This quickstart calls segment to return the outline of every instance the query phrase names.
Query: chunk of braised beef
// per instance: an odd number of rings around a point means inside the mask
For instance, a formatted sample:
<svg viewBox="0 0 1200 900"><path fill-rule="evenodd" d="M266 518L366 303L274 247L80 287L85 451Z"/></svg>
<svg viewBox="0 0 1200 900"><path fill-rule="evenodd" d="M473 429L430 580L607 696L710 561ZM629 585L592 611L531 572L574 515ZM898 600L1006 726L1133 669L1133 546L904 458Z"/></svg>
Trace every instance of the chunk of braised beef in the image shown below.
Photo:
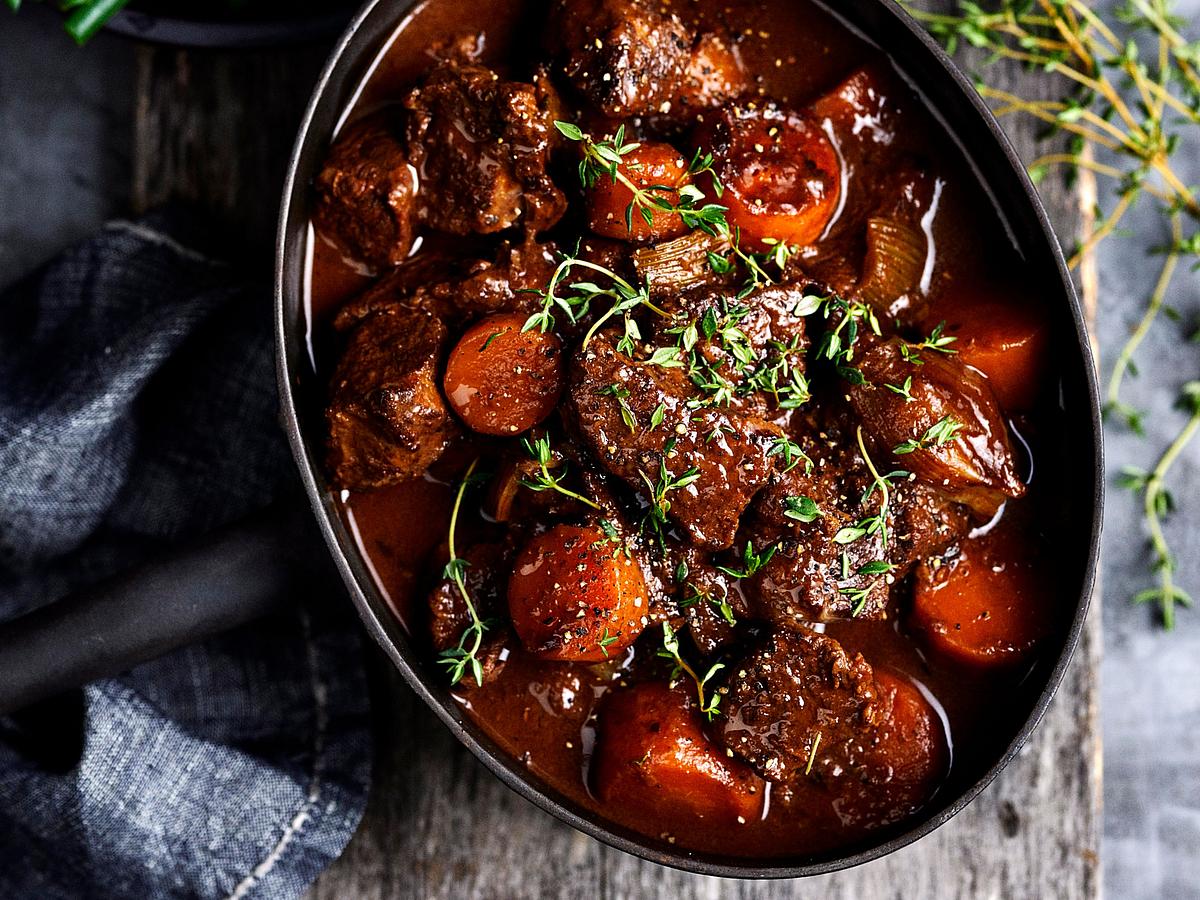
<svg viewBox="0 0 1200 900"><path fill-rule="evenodd" d="M377 311L421 307L429 310L451 326L457 328L477 319L497 313L535 311L539 304L538 298L527 291L542 289L550 279L554 266L554 245L528 241L518 244L503 244L492 259L453 260L436 253L423 253L404 263L341 308L334 320L334 328L345 331Z"/></svg>
<svg viewBox="0 0 1200 900"><path fill-rule="evenodd" d="M327 420L329 431L329 466L336 483L343 488L358 489L377 487L419 476L437 459L458 430L437 385L437 369L447 342L447 330L441 321L419 307L395 307L367 317L352 331L334 374Z"/></svg>
<svg viewBox="0 0 1200 900"><path fill-rule="evenodd" d="M803 303L810 283L798 281L779 284L764 284L740 299L734 292L701 286L662 300L662 308L673 315L656 326L655 337L659 345L675 343L680 327L695 326L695 353L702 365L693 371L694 379L704 384L711 395L726 389L727 395L723 401L768 420L805 401L809 393L805 376L807 341Z"/></svg>
<svg viewBox="0 0 1200 900"><path fill-rule="evenodd" d="M634 360L617 350L612 336L601 332L576 357L568 392L567 413L588 449L601 464L652 501L657 492L660 509L698 545L711 549L727 548L733 541L741 513L775 467L770 447L781 435L779 428L731 409L707 406L693 407L691 402L701 399L681 367L668 368Z"/></svg>
<svg viewBox="0 0 1200 900"><path fill-rule="evenodd" d="M868 743L848 746L845 753L818 754L814 762L815 782L836 797L833 806L839 821L845 826L869 829L882 827L905 818L927 801L946 772L949 764L949 751L944 725L933 706L910 680L877 667L874 672L879 706L884 712Z"/></svg>
<svg viewBox="0 0 1200 900"><path fill-rule="evenodd" d="M375 313L387 311L409 311L419 308L433 310L428 304L425 286L455 275L460 266L457 261L435 253L421 253L406 260L341 306L333 319L333 328L339 332L349 332Z"/></svg>
<svg viewBox="0 0 1200 900"><path fill-rule="evenodd" d="M544 288L554 269L554 245L527 241L521 244L503 245L491 260L474 262L467 266L461 278L453 281L443 281L429 285L426 289L432 305L448 322L459 323L502 312L534 312L540 304L540 299L530 292Z"/></svg>
<svg viewBox="0 0 1200 900"><path fill-rule="evenodd" d="M929 350L919 350L899 337L880 341L865 335L853 362L863 374L864 384L847 386L847 397L877 452L893 458L919 479L968 506L983 518L993 516L1005 499L1023 496L1026 488L1018 476L1007 425L986 378L951 355ZM911 378L908 397L888 389L887 385L903 386Z"/></svg>
<svg viewBox="0 0 1200 900"><path fill-rule="evenodd" d="M874 671L860 654L849 655L834 638L810 631L774 633L763 647L731 667L724 728L715 735L733 755L746 761L763 777L777 784L772 797L794 812L835 825L877 828L905 817L926 801L945 771L947 756L944 731L931 705L909 681L889 672Z"/></svg>
<svg viewBox="0 0 1200 900"><path fill-rule="evenodd" d="M416 176L404 150L402 126L393 112L383 112L351 124L333 144L325 163L313 183L315 195L314 223L318 233L336 243L347 255L374 268L381 269L399 264L406 258L413 244L416 214Z"/></svg>
<svg viewBox="0 0 1200 900"><path fill-rule="evenodd" d="M814 100L806 109L807 114L822 123L836 138L841 156L851 175L893 153L904 111L897 99L909 93L893 72L880 64L858 68L831 90Z"/></svg>
<svg viewBox="0 0 1200 900"><path fill-rule="evenodd" d="M487 542L475 544L463 551L461 555L468 563L463 576L466 589L482 619L491 619L502 609L508 575L514 555L512 543ZM473 620L457 583L440 572L440 576L428 596L429 628L434 649L439 652L456 647ZM444 547L437 564L444 565L448 557Z"/></svg>
<svg viewBox="0 0 1200 900"><path fill-rule="evenodd" d="M805 442L806 452L815 463L810 473L801 465L775 477L757 499L738 539L759 548L776 547L774 554L748 587L749 600L754 616L784 628L795 629L811 622L842 618L875 618L886 615L889 583L884 572L871 573L870 565L887 559L880 534L865 534L851 542L839 543L839 533L854 527L870 513L860 499L870 479L860 459L856 466L841 468L854 460L854 454L833 448L817 447L817 442Z"/></svg>
<svg viewBox="0 0 1200 900"><path fill-rule="evenodd" d="M886 711L880 708L872 669L860 654L849 655L835 639L805 628L794 632L774 631L760 648L729 667L728 692L723 702L723 727L714 728L716 739L768 780L784 784L803 781L811 772L809 765L817 745L823 753L850 759L855 755L854 748L868 742L873 729L883 720Z"/></svg>
<svg viewBox="0 0 1200 900"><path fill-rule="evenodd" d="M410 160L417 170L423 202L418 211L421 222L433 228L459 235L496 233L520 224L532 233L552 227L566 211L566 198L546 173L548 155L557 133L553 125L553 97L533 84L505 81L487 67L453 58L441 62L404 101L409 112L407 138Z"/></svg>
<svg viewBox="0 0 1200 900"><path fill-rule="evenodd" d="M711 563L697 557L691 562L678 594L678 605L694 643L703 656L710 657L735 640L737 623L746 621L751 614L739 580L723 572Z"/></svg>
<svg viewBox="0 0 1200 900"><path fill-rule="evenodd" d="M880 531L862 532L861 523L879 514L880 494L876 491L863 500L874 481L850 433L836 422L824 422L821 428L810 422L794 438L807 460L777 474L755 500L738 540L760 548L776 546L775 553L746 589L752 615L785 628L803 627L808 622L850 618L885 618L891 585L903 579L918 561L941 551L966 534L970 524L965 508L913 479L901 478L890 481L886 544Z"/></svg>
<svg viewBox="0 0 1200 900"><path fill-rule="evenodd" d="M555 0L546 36L553 50L561 61L561 71L579 95L609 117L658 116L685 122L699 109L724 103L746 90L747 80L736 48L725 36L713 33L698 34L657 0Z"/></svg>

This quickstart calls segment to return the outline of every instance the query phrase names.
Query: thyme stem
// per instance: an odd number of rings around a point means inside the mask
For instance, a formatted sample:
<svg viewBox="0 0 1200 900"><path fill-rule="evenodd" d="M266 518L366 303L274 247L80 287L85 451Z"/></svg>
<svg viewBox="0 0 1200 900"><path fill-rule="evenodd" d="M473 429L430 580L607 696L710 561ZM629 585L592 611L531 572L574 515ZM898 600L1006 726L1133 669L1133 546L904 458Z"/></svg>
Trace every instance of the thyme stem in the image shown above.
<svg viewBox="0 0 1200 900"><path fill-rule="evenodd" d="M1120 392L1124 379L1130 368L1134 355L1157 318L1163 304L1166 292L1179 260L1179 253L1176 247L1182 239L1182 230L1179 213L1172 213L1171 220L1173 244L1168 253L1144 314L1136 328L1121 350L1108 380L1106 394L1106 409L1121 412L1132 429L1141 434L1140 415L1121 401Z"/></svg>
<svg viewBox="0 0 1200 900"><path fill-rule="evenodd" d="M1162 523L1164 513L1170 509L1170 502L1166 499L1165 479L1172 466L1200 428L1200 402L1195 401L1195 406L1187 422L1163 454L1146 480L1143 492L1143 514L1148 526L1159 584L1157 588L1144 591L1135 598L1136 602L1158 601L1164 628L1172 631L1175 623L1174 611L1176 604L1191 606L1191 598L1174 583L1175 559L1164 534Z"/></svg>
<svg viewBox="0 0 1200 900"><path fill-rule="evenodd" d="M467 608L471 620L461 637L458 646L444 652L440 661L450 669L451 685L461 681L469 666L478 686L483 684L482 665L478 658L487 624L481 619L466 587L464 572L468 562L458 556L456 546L456 528L463 497L479 462L477 457L468 467L459 485L452 509L448 532L448 547L450 559L444 571L456 586Z"/></svg>

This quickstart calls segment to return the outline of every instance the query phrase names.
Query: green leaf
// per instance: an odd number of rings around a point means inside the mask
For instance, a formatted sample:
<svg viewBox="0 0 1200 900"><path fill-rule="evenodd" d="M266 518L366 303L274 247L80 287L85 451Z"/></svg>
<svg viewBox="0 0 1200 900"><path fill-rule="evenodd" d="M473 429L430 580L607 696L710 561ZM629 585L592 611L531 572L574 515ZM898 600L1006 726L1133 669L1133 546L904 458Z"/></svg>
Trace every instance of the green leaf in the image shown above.
<svg viewBox="0 0 1200 900"><path fill-rule="evenodd" d="M92 37L118 12L127 4L129 0L90 0L86 4L79 7L69 16L66 25L67 30L79 45L83 45Z"/></svg>
<svg viewBox="0 0 1200 900"><path fill-rule="evenodd" d="M858 569L858 574L867 575L874 575L885 574L892 571L897 567L893 564L882 560L878 560L867 563Z"/></svg>
<svg viewBox="0 0 1200 900"><path fill-rule="evenodd" d="M811 523L823 515L813 498L805 496L788 496L785 501L784 517L804 523Z"/></svg>
<svg viewBox="0 0 1200 900"><path fill-rule="evenodd" d="M843 545L851 543L863 537L867 534L867 529L860 526L847 526L842 528L835 534L833 539L836 544Z"/></svg>
<svg viewBox="0 0 1200 900"><path fill-rule="evenodd" d="M681 352L679 347L661 347L656 349L646 363L665 368L682 368L684 364L680 357Z"/></svg>
<svg viewBox="0 0 1200 900"><path fill-rule="evenodd" d="M732 270L733 264L731 260L712 251L707 251L707 258L708 263L713 272L717 274L726 274Z"/></svg>
<svg viewBox="0 0 1200 900"><path fill-rule="evenodd" d="M463 558L454 558L449 561L444 568L443 573L445 578L449 580L458 581L464 579L466 568L471 564Z"/></svg>
<svg viewBox="0 0 1200 900"><path fill-rule="evenodd" d="M653 412L651 417L650 426L650 431L655 430L658 426L662 424L665 414L665 405L660 402Z"/></svg>

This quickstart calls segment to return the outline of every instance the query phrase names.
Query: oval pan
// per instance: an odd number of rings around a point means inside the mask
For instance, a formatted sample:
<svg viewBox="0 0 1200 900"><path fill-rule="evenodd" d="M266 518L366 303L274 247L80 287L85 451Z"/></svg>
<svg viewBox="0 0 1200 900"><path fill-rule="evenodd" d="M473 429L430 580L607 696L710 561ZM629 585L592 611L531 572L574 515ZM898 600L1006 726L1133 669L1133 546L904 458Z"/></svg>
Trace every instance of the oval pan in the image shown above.
<svg viewBox="0 0 1200 900"><path fill-rule="evenodd" d="M1099 395L1085 323L1063 255L1036 192L1012 146L968 80L918 24L891 0L844 0L833 15L870 42L887 49L889 57L961 145L972 150L966 157L989 192L1038 286L1046 294L1056 333L1071 339L1061 349L1063 434L1072 435L1075 483L1069 486L1073 508L1082 511L1072 532L1061 536L1065 594L1075 605L1071 622L1027 677L1041 686L1007 747L997 747L994 761L943 787L929 805L897 827L879 830L870 840L843 850L805 858L747 859L684 851L609 823L542 784L464 715L442 680L426 666L376 586L355 541L343 522L321 468L323 386L316 381L307 356L304 285L309 224L308 187L355 89L411 4L370 0L345 32L320 78L301 127L285 185L277 242L276 309L278 379L285 427L310 500L325 539L369 633L379 643L413 689L466 747L510 788L577 829L612 846L651 861L696 873L739 878L788 878L823 874L867 862L899 849L938 828L966 806L1014 758L1046 710L1062 678L1080 634L1093 587L1099 544L1103 490Z"/></svg>

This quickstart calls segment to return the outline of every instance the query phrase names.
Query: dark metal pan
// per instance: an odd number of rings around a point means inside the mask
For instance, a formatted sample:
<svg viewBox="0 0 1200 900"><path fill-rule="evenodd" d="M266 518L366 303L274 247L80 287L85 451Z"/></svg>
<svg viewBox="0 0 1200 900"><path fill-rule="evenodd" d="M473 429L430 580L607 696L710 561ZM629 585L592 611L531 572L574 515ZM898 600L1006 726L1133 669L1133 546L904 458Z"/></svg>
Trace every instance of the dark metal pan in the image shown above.
<svg viewBox="0 0 1200 900"><path fill-rule="evenodd" d="M277 243L276 306L278 378L283 419L317 527L366 627L407 681L461 742L509 787L550 813L595 838L655 862L698 873L744 878L795 877L826 873L876 859L924 836L964 808L1015 756L1041 718L1061 680L1083 626L1097 563L1103 494L1101 436L1098 391L1084 322L1063 257L1033 186L1001 130L968 81L936 45L892 0L842 0L836 13L846 24L884 49L965 149L1016 243L1054 321L1063 378L1060 388L1063 448L1071 460L1062 489L1072 512L1072 527L1058 539L1062 594L1075 610L1027 678L1026 705L1004 742L998 741L991 755L955 773L930 805L914 817L854 847L817 856L751 860L688 852L615 826L550 789L498 747L453 703L443 672L431 667L393 614L340 514L321 467L325 386L312 370L307 349L304 287L309 227L309 187L336 128L362 77L412 2L370 0L343 35L319 80L302 124L285 186ZM289 586L312 582L316 539L280 532L296 516L283 513L246 523L147 568L0 628L0 713L13 710L95 677L121 671L135 663L266 612Z"/></svg>
<svg viewBox="0 0 1200 900"><path fill-rule="evenodd" d="M279 379L286 428L311 502L325 538L366 627L414 689L465 746L512 789L574 827L613 846L655 862L705 874L746 878L795 877L831 872L885 855L927 834L965 807L1015 755L1043 714L1060 681L1081 630L1091 592L1098 549L1103 488L1098 394L1085 326L1064 259L1038 197L1012 147L969 82L921 28L890 0L848 0L837 4L837 15L887 52L969 153L1059 321L1058 333L1070 336L1070 345L1060 349L1064 357L1063 407L1073 458L1079 460L1072 507L1080 511L1076 533L1069 538L1069 592L1076 614L1032 677L1040 687L1022 724L988 764L943 790L932 806L894 830L847 851L805 859L749 860L686 852L618 827L550 790L496 745L465 716L446 688L444 673L432 669L412 643L375 584L356 543L341 518L320 466L322 429L318 413L324 385L315 381L305 343L303 293L309 214L309 187L339 120L369 64L400 21L408 4L371 0L344 35L322 75L300 131L285 190L278 241L276 294Z"/></svg>

